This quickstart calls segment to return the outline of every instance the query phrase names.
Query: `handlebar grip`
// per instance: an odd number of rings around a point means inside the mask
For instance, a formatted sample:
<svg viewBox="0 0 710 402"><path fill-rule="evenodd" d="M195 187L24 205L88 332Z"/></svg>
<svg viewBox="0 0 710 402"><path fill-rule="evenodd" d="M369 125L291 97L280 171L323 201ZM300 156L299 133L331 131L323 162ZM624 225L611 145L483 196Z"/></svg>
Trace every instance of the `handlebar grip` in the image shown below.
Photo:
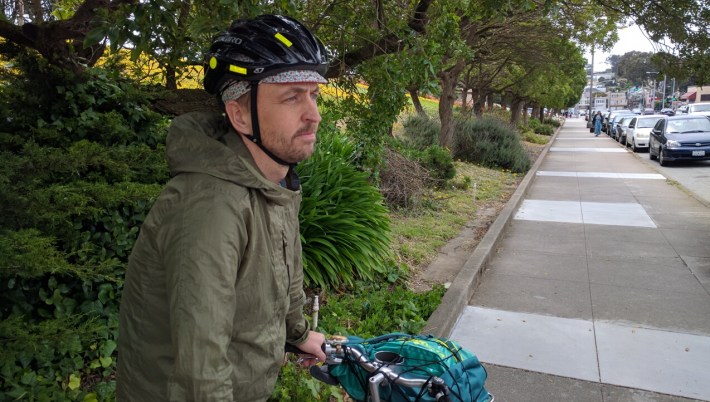
<svg viewBox="0 0 710 402"><path fill-rule="evenodd" d="M286 343L285 346L285 353L303 354L307 354L307 353L303 351L296 346ZM324 343L322 344L321 345L321 349L325 354L326 352L326 344Z"/></svg>
<svg viewBox="0 0 710 402"><path fill-rule="evenodd" d="M297 347L293 345L286 343L285 346L285 351L286 353L303 354L304 352L302 351Z"/></svg>

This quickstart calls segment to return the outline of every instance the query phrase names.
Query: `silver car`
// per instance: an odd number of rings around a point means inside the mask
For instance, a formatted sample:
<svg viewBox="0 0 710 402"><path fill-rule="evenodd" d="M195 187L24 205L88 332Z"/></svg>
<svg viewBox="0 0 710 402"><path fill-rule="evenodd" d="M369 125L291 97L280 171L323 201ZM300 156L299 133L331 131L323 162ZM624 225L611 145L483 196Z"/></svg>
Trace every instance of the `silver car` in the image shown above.
<svg viewBox="0 0 710 402"><path fill-rule="evenodd" d="M626 133L628 129L629 125L633 118L638 117L635 115L624 115L621 119L617 121L616 125L615 134L615 139L621 144L626 144Z"/></svg>
<svg viewBox="0 0 710 402"><path fill-rule="evenodd" d="M643 115L633 117L629 123L628 127L625 132L625 140L626 146L630 146L635 153L642 149L648 149L649 145L649 139L651 130L660 119L667 118L665 115Z"/></svg>
<svg viewBox="0 0 710 402"><path fill-rule="evenodd" d="M689 104L687 108L687 113L690 114L699 114L707 116L710 116L710 102L706 102L708 103L697 103Z"/></svg>

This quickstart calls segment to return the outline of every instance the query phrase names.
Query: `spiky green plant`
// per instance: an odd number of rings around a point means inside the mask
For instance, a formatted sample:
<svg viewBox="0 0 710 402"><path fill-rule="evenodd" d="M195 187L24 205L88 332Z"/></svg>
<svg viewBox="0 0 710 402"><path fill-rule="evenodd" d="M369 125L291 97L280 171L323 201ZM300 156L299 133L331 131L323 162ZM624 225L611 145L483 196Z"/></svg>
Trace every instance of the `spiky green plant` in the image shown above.
<svg viewBox="0 0 710 402"><path fill-rule="evenodd" d="M313 156L297 167L302 180L303 198L300 213L300 219L305 281L309 285L323 288L353 285L354 281L359 278L372 280L376 274L385 272L392 263L390 241L389 215L381 194L368 180L368 174L357 170L350 161L354 159L356 149L335 126L321 127L317 149Z"/></svg>

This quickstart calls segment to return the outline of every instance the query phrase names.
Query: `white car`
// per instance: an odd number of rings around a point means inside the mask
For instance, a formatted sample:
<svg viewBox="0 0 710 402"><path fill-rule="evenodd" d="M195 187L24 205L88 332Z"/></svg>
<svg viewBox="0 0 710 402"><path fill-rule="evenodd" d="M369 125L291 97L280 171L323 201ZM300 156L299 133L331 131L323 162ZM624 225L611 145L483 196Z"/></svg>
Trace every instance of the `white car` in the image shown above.
<svg viewBox="0 0 710 402"><path fill-rule="evenodd" d="M626 133L626 146L630 146L635 153L641 149L648 149L650 133L657 122L661 119L667 118L667 116L665 115L656 114L658 115L645 115L635 116L629 123Z"/></svg>
<svg viewBox="0 0 710 402"><path fill-rule="evenodd" d="M710 116L710 102L704 102L702 103L694 103L683 106L681 110L680 108L681 113L694 114L699 114L703 115Z"/></svg>

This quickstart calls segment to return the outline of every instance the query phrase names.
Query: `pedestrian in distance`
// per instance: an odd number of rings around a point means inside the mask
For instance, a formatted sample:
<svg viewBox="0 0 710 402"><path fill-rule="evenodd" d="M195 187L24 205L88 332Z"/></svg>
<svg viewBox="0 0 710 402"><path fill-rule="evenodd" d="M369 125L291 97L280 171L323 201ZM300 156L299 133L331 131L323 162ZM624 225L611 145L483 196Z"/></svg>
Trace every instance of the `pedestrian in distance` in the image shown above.
<svg viewBox="0 0 710 402"><path fill-rule="evenodd" d="M316 102L328 63L324 46L303 24L286 16L268 15L233 22L227 31L216 36L208 53L204 89L217 96L223 112L192 112L173 119L166 142L166 153L172 177L146 217L129 259L120 309L117 391L118 401L266 401L271 395L284 358L284 346L291 343L305 353L304 367L326 359L323 351L324 335L312 330L302 311L305 300L298 215L301 198L300 184L293 166L313 154L321 115Z"/></svg>
<svg viewBox="0 0 710 402"><path fill-rule="evenodd" d="M600 111L597 111L593 118L594 131L595 137L597 137L601 134L602 122L603 117Z"/></svg>

